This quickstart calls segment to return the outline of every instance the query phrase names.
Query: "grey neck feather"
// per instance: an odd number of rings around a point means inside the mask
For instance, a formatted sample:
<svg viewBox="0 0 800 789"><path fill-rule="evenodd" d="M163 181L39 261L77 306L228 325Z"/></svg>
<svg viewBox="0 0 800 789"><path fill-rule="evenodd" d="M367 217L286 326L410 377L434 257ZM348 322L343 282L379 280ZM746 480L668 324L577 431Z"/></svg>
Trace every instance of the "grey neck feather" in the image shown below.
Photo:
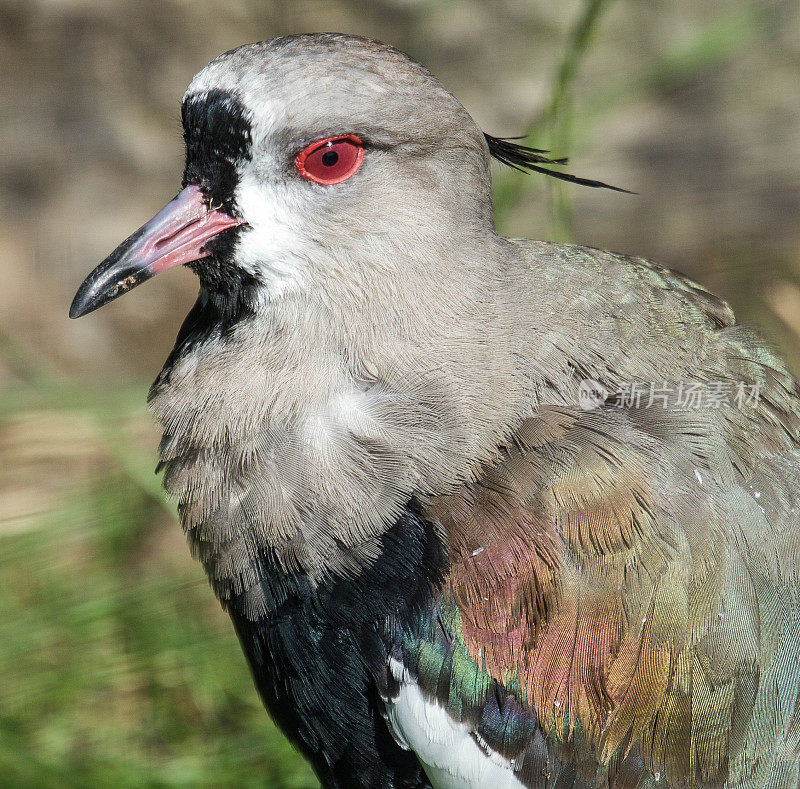
<svg viewBox="0 0 800 789"><path fill-rule="evenodd" d="M433 259L426 270L409 261L406 276L393 278L377 271L382 284L363 282L356 288L343 277L275 300L231 327L224 335L214 333L174 355L152 390L151 405L165 432L161 448L166 490L177 497L183 524L221 599L250 590L258 579L257 552L269 550L286 569L302 570L317 580L327 573L354 572L374 556L380 534L396 520L412 495L424 497L451 488L491 456L524 408L523 385L509 344L505 313L494 292L511 247L493 233L485 233L483 242L467 246L472 254L460 263L459 278L448 277ZM358 269L367 280L370 268Z"/></svg>

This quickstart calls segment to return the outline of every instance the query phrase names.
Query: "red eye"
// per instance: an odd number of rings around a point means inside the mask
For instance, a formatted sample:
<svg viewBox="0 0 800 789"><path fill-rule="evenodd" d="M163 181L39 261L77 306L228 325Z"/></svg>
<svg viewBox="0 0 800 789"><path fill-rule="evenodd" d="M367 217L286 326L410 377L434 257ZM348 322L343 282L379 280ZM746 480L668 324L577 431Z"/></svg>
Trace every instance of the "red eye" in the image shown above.
<svg viewBox="0 0 800 789"><path fill-rule="evenodd" d="M295 160L295 166L303 177L320 184L331 185L340 183L351 177L360 167L363 160L364 150L362 141L354 134L324 139L311 144L298 154Z"/></svg>

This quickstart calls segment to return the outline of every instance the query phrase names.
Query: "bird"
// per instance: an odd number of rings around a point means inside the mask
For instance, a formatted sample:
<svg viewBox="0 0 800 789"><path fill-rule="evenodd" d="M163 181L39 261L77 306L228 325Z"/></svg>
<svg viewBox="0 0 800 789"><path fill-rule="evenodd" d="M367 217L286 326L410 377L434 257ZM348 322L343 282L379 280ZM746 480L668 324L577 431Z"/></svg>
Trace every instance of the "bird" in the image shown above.
<svg viewBox="0 0 800 789"><path fill-rule="evenodd" d="M421 64L386 43L342 34L317 32L249 44L220 55L194 77L181 102L186 164L179 195L119 246L78 288L69 316L82 317L164 270L186 264L199 278L200 292L148 397L162 434L159 467L190 544L234 626L263 704L327 787L613 789L794 788L800 784L800 610L798 572L800 481L800 388L780 358L718 298L685 276L645 259L574 245L502 237L494 227L491 160L595 186L602 184L562 172L546 152L484 133L453 94Z"/></svg>

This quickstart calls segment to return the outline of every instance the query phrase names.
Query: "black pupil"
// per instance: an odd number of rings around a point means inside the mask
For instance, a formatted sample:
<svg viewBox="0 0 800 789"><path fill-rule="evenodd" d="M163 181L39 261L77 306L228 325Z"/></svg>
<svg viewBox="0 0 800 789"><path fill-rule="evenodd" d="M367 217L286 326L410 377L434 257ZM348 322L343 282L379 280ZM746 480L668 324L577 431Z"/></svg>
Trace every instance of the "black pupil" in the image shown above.
<svg viewBox="0 0 800 789"><path fill-rule="evenodd" d="M321 160L322 164L327 167L330 167L336 164L339 158L338 153L333 150L328 150L322 155Z"/></svg>

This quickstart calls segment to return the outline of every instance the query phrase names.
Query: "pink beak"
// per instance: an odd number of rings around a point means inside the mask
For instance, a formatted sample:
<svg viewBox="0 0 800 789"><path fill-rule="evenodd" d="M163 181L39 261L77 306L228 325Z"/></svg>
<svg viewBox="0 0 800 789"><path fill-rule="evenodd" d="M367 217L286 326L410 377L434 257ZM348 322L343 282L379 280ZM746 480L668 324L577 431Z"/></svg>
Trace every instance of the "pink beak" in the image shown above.
<svg viewBox="0 0 800 789"><path fill-rule="evenodd" d="M93 270L80 286L73 300L69 314L71 318L76 318L95 310L153 276L168 269L207 257L211 254L206 245L208 241L223 231L241 225L242 221L234 218L219 209L210 209L201 189L194 184L185 188L149 221L118 246L104 261Z"/></svg>

